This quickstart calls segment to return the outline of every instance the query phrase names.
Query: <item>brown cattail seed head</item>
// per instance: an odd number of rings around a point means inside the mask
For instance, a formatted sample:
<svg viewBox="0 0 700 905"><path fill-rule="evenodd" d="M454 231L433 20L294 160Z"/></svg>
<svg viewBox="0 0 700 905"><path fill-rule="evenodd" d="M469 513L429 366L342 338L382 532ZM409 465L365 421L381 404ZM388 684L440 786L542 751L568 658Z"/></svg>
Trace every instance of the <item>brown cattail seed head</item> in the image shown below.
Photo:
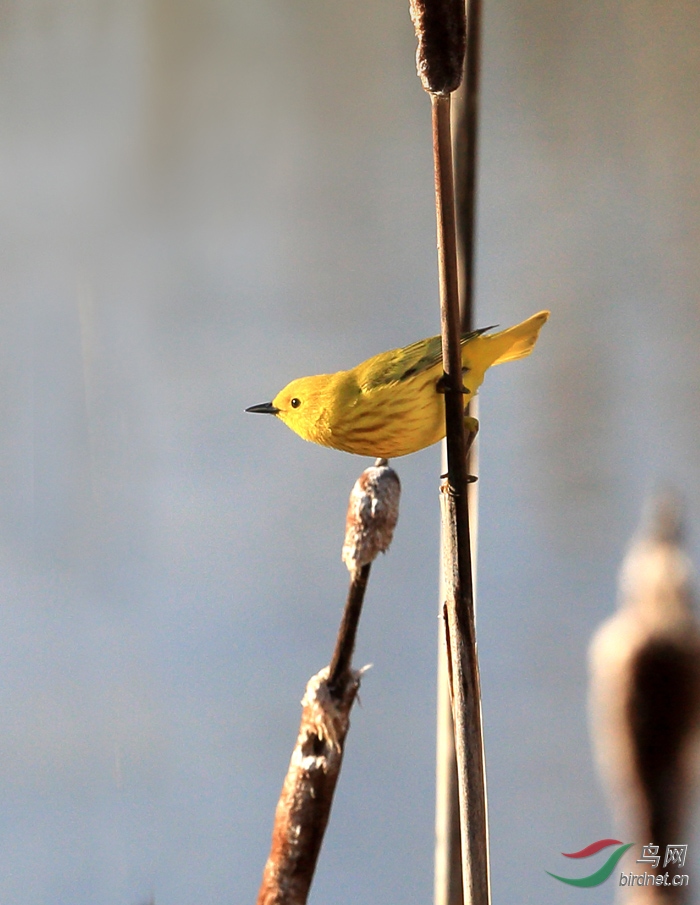
<svg viewBox="0 0 700 905"><path fill-rule="evenodd" d="M342 558L351 574L357 571L363 566L372 562L380 552L386 552L391 542L399 514L400 482L398 476L385 459L378 459L374 465L364 470L356 482L350 495L346 521L345 539L342 551Z"/></svg>
<svg viewBox="0 0 700 905"><path fill-rule="evenodd" d="M462 80L466 48L466 14L464 0L410 0L410 12L418 40L416 60L418 74L425 90L432 94L448 95L458 88Z"/></svg>

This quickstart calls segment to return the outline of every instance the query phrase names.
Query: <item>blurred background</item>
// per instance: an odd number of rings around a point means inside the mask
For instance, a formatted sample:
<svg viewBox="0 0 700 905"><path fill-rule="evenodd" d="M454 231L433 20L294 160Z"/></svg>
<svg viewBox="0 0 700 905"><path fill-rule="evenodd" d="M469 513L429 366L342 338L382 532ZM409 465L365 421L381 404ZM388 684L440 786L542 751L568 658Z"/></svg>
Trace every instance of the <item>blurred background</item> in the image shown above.
<svg viewBox="0 0 700 905"><path fill-rule="evenodd" d="M415 41L406 2L302 0L6 0L0 6L0 900L4 905L253 902L268 849L274 808L294 741L305 681L329 659L348 583L340 555L347 494L366 461L304 443L277 421L242 414L246 406L269 400L291 377L350 367L371 354L439 332L429 102L414 72ZM700 307L700 7L694 1L487 0L485 5L476 323L510 325L546 306L553 312L532 358L490 372L481 393L479 623L490 811L494 902L576 903L585 895L546 876L563 870L560 854L616 832L593 768L587 729L585 657L590 634L614 608L617 568L648 493L666 482L687 500L692 558L700 553ZM373 570L355 659L374 666L365 677L311 903L430 902L432 892L439 449L394 461L403 483L402 511L393 547ZM613 886L586 895L610 902ZM689 873L699 861L690 839Z"/></svg>

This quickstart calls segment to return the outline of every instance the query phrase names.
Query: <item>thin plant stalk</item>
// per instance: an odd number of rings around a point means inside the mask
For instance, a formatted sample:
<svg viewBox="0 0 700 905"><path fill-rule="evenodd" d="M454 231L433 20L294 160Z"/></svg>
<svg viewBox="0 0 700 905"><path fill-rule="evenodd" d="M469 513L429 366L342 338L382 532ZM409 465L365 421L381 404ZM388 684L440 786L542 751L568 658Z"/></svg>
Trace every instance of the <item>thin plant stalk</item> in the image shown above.
<svg viewBox="0 0 700 905"><path fill-rule="evenodd" d="M482 0L466 0L466 54L464 80L454 95L452 115L457 241L457 256L461 330L465 333L475 329L474 307L476 258L477 154L481 46ZM461 835L459 821L459 793L453 722L449 689L446 647L441 626L438 653L438 676L436 763L436 788L434 905L460 905L462 901ZM479 484L475 481L469 485L468 492L474 609L476 613L475 590ZM473 442L468 452L468 472L477 476L477 443ZM477 399L470 401L469 414L477 418ZM443 448L443 472L446 468L446 454ZM444 599L441 579L440 600Z"/></svg>
<svg viewBox="0 0 700 905"><path fill-rule="evenodd" d="M464 901L461 850L459 787L454 739L454 729L444 624L441 605L438 644L437 679L436 775L435 842L434 873L434 905L461 905ZM468 484L468 507L469 511L474 609L476 616L477 600L476 588L478 533L478 480ZM468 449L468 467L470 475L478 475L478 447L476 437ZM444 601L444 566L441 562L439 600ZM469 413L478 419L478 397L470 402ZM442 458L442 473L446 472L446 451L443 443Z"/></svg>
<svg viewBox="0 0 700 905"><path fill-rule="evenodd" d="M459 789L464 900L472 905L487 905L490 900L489 885L484 762L480 683L476 645L468 504L468 486L467 441L465 436L457 265L455 212L450 115L450 96L431 94L432 112L442 338L446 426L447 476L441 488L442 538L442 559L444 564L446 641L455 735L455 748Z"/></svg>
<svg viewBox="0 0 700 905"><path fill-rule="evenodd" d="M434 867L434 905L463 905L463 883L461 857L461 843L458 778L454 739L454 729L444 627L441 612L438 645L437 681L436 769L435 840ZM441 580L440 599L444 599L443 584Z"/></svg>
<svg viewBox="0 0 700 905"><path fill-rule="evenodd" d="M482 0L467 0L467 40L464 79L459 91L455 93L453 112L457 238L462 331L467 333L475 328L474 315L477 215L477 187L479 100L481 61L481 40Z"/></svg>

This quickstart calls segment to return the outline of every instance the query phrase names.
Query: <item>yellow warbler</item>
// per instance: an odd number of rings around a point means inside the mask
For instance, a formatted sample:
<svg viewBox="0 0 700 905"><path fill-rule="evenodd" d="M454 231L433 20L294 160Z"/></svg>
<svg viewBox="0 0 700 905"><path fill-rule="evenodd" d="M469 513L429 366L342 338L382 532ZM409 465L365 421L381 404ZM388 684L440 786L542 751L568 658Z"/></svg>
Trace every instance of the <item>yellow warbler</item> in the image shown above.
<svg viewBox="0 0 700 905"><path fill-rule="evenodd" d="M440 335L402 348L381 353L346 371L295 379L279 392L272 402L253 406L245 411L275 415L305 440L352 453L387 459L412 453L437 442L445 436L444 404L438 383L443 374ZM463 335L461 340L465 404L478 391L488 367L529 355L550 312L542 311L519 324L501 332L489 335L482 330Z"/></svg>

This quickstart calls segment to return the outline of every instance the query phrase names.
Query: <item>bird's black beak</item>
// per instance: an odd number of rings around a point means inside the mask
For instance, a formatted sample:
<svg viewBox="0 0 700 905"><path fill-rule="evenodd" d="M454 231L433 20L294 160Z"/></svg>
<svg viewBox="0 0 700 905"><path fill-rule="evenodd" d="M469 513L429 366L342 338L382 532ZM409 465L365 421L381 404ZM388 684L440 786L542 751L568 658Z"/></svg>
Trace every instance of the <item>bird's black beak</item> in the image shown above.
<svg viewBox="0 0 700 905"><path fill-rule="evenodd" d="M271 403L265 403L261 404L255 405L245 409L246 412L270 414L274 415L281 411Z"/></svg>

